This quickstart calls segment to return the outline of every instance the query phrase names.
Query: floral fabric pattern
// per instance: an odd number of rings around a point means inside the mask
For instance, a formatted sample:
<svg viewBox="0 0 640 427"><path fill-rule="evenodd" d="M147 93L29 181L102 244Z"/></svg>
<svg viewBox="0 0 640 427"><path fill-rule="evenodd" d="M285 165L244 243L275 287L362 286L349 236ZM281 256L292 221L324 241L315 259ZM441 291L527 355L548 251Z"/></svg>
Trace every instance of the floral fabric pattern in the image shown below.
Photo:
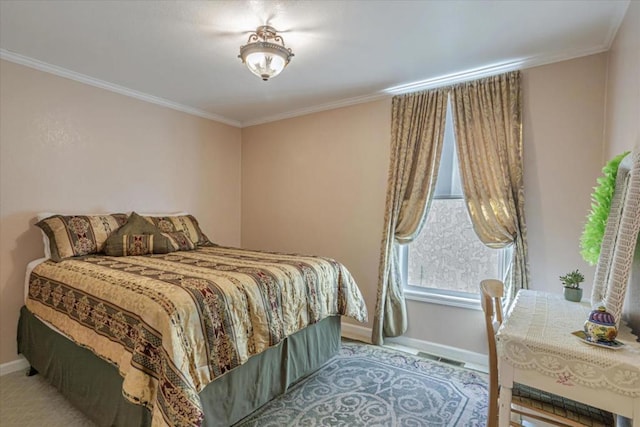
<svg viewBox="0 0 640 427"><path fill-rule="evenodd" d="M398 252L398 244L411 243L419 233L424 223L434 192L443 143L446 112L447 94L446 90L437 89L418 93L396 96L392 99L392 129L391 156L387 184L387 190L379 265L377 298L372 333L372 343L383 344L385 336L399 336L407 330L407 316L400 271Z"/></svg>
<svg viewBox="0 0 640 427"><path fill-rule="evenodd" d="M484 244L493 248L513 247L512 261L505 283L505 296L507 303L511 302L519 289L529 289L529 277L528 249L526 229L523 168L524 162L522 131L521 72L515 71L456 85L451 89L451 96L457 152L459 157L461 177L468 212L477 235Z"/></svg>
<svg viewBox="0 0 640 427"><path fill-rule="evenodd" d="M153 235L146 235L124 235L123 240L124 256L131 256L144 255L148 254L153 253Z"/></svg>

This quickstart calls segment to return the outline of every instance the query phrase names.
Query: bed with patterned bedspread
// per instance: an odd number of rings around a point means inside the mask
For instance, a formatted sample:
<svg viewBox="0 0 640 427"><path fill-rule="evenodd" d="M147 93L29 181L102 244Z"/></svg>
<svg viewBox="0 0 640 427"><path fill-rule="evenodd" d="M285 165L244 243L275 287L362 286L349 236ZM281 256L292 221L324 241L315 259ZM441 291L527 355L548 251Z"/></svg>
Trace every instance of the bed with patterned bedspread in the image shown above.
<svg viewBox="0 0 640 427"><path fill-rule="evenodd" d="M343 265L328 258L260 252L213 246L158 255L115 257L93 255L56 262L46 260L31 272L26 308L31 312L60 331L73 341L116 366L123 378L123 394L130 401L147 407L152 415L152 425L200 426L204 417L198 393L215 379L246 362L250 357L278 344L287 337L330 316L345 315L360 321L366 321L367 315L365 303L351 275Z"/></svg>

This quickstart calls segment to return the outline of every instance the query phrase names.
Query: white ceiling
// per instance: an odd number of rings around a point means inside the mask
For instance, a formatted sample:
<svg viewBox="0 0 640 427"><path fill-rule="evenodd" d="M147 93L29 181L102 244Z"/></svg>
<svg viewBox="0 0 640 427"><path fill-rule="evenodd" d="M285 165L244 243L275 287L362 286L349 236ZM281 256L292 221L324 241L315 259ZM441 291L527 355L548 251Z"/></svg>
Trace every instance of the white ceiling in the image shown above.
<svg viewBox="0 0 640 427"><path fill-rule="evenodd" d="M432 83L443 77L502 64L512 68L518 64L531 66L603 51L609 48L628 6L628 1L605 0L507 1L471 0L449 1L257 1L116 1L0 0L0 57L98 86L238 126L244 126L386 96L390 87L428 80ZM265 83L251 74L237 57L240 46L246 43L249 32L266 22L282 32L286 44L296 55L280 76Z"/></svg>

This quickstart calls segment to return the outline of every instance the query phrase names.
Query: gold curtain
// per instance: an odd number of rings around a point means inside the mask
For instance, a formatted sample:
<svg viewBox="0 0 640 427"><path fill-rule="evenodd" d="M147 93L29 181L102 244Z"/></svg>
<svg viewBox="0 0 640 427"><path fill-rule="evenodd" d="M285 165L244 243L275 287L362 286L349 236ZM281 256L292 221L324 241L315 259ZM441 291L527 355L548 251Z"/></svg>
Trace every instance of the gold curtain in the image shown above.
<svg viewBox="0 0 640 427"><path fill-rule="evenodd" d="M398 244L410 243L420 231L424 222L434 190L442 148L446 113L447 91L440 89L398 96L392 99L392 137L391 156L388 178L384 225L379 268L379 279L372 337L372 343L383 344L384 336L398 336L406 331L407 318L398 258Z"/></svg>
<svg viewBox="0 0 640 427"><path fill-rule="evenodd" d="M461 177L467 207L476 233L482 242L490 247L501 248L513 244L513 257L506 283L505 297L510 301L518 289L528 288L529 278L524 205L523 163L521 96L521 73L516 71L454 86L451 90L456 146L459 158Z"/></svg>

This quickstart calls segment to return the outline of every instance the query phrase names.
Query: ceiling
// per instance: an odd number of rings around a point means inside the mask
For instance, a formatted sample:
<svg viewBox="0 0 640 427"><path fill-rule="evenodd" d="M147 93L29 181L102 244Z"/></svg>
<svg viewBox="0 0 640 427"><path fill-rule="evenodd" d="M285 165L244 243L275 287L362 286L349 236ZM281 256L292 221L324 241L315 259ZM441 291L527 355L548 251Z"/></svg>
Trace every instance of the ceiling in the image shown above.
<svg viewBox="0 0 640 427"><path fill-rule="evenodd" d="M295 1L220 0L212 1L50 1L2 0L0 4L0 57L111 90L237 126L246 126L388 96L391 88L416 82L422 83L400 89L418 88L509 68L538 65L604 51L609 48L630 2L613 0L497 1L484 0L436 1ZM263 24L270 24L280 31L295 56L280 76L265 83L250 73L237 57L240 45L246 44L250 31Z"/></svg>

